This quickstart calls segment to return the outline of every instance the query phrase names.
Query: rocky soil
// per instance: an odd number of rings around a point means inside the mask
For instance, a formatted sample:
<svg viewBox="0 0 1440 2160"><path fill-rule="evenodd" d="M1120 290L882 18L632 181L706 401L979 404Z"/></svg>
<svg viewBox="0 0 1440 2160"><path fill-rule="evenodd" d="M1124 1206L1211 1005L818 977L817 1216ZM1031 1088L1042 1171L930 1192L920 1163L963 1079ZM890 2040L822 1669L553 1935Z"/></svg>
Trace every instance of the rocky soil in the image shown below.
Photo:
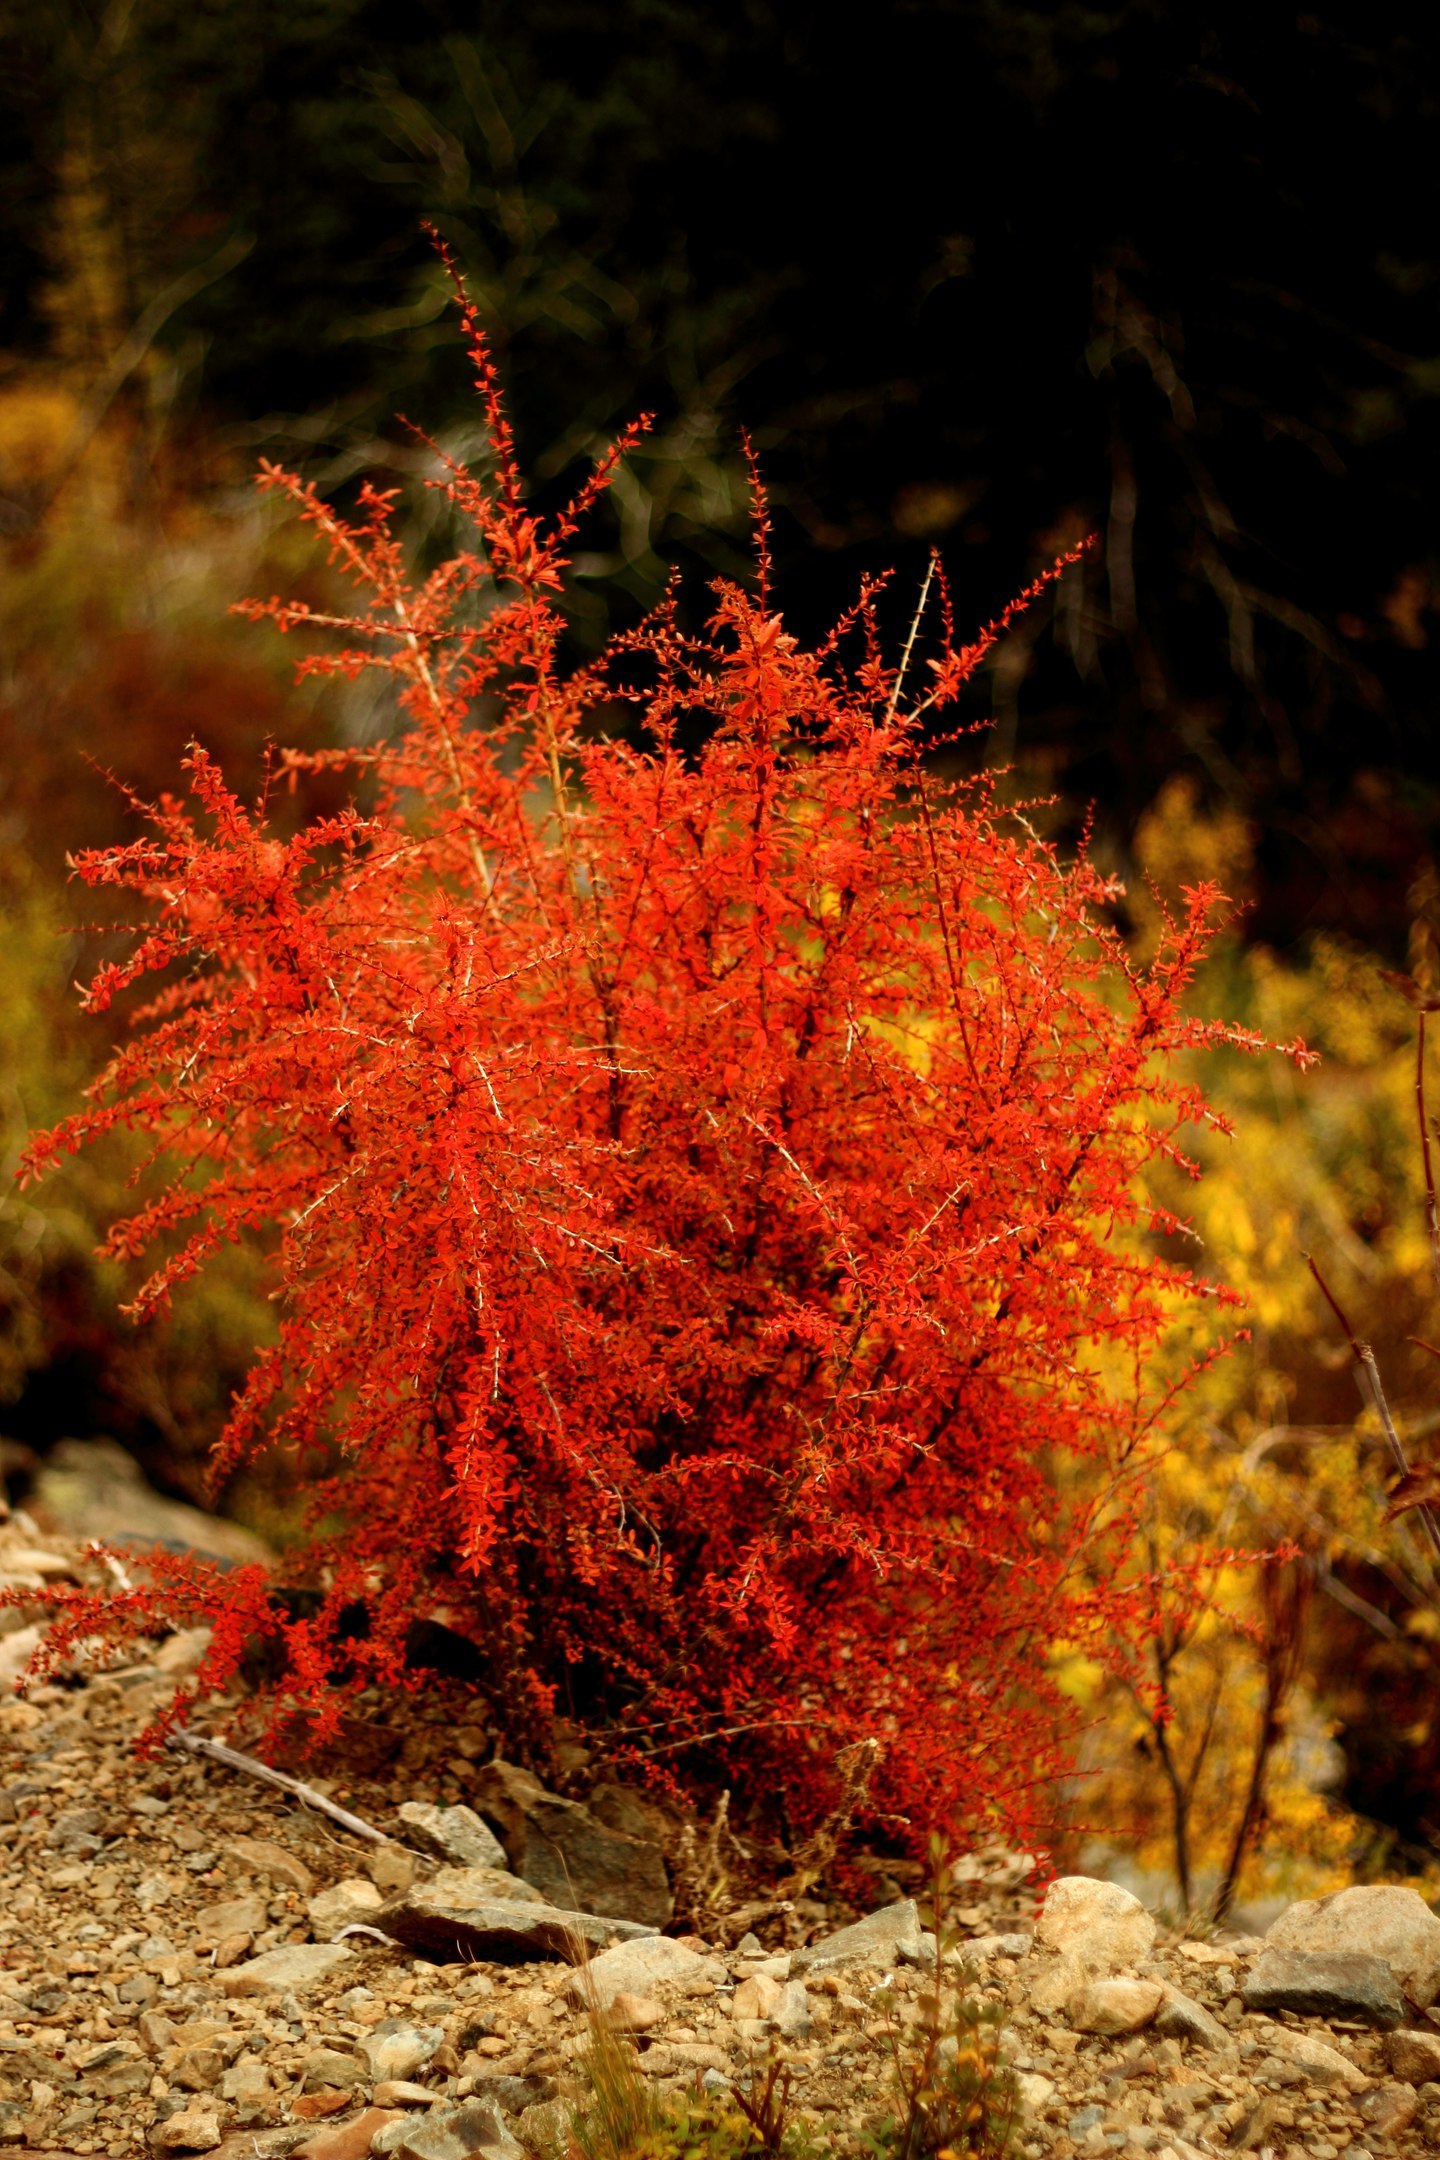
<svg viewBox="0 0 1440 2160"><path fill-rule="evenodd" d="M235 2160L359 2160L371 2151L417 2160L543 2155L584 2086L583 2061L597 2017L633 2042L645 2077L686 2087L738 2079L774 2050L792 2066L797 2111L846 2152L893 2109L892 2065L935 1982L936 1946L903 1896L842 1927L846 1911L800 1900L739 1937L718 1911L705 1938L677 1933L655 1822L641 1797L607 1786L580 1807L489 1758L484 1732L458 1721L452 1701L360 1702L344 1756L310 1787L384 1833L382 1844L224 1764L179 1752L137 1761L133 1739L200 1652L194 1635L174 1635L128 1669L15 1698L10 1683L34 1617L20 1611L0 1635L0 2147L17 2157L219 2153ZM1022 2100L1016 2148L1027 2155L1271 2153L1348 2160L1440 2152L1440 1921L1410 1889L1361 1887L1284 1913L1265 1938L1172 1939L1117 1885L1065 1877L1036 1902L1014 1857L990 1852L961 1865L944 1982L999 2006ZM19 1514L0 1526L0 1583L29 1586L84 1569L77 1545ZM215 1704L199 1724L221 1733L237 1705Z"/></svg>

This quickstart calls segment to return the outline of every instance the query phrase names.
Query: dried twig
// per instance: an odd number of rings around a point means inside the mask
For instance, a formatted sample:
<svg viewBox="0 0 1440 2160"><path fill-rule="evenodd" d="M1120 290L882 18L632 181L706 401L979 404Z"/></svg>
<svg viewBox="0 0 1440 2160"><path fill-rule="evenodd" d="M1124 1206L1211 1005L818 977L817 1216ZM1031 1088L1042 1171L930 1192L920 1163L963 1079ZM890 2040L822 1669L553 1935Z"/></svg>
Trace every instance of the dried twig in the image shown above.
<svg viewBox="0 0 1440 2160"><path fill-rule="evenodd" d="M729 1828L729 1790L723 1791L710 1822L700 1834L689 1821L682 1827L672 1858L676 1914L688 1918L700 1934L709 1934L733 1905L729 1872L721 1850L725 1841L735 1844Z"/></svg>
<svg viewBox="0 0 1440 2160"><path fill-rule="evenodd" d="M822 1823L814 1830L796 1855L791 1872L777 1888L777 1896L786 1900L803 1896L822 1878L833 1861L840 1841L866 1798L881 1755L880 1742L872 1737L853 1743L840 1751L835 1761L843 1780L840 1798Z"/></svg>
<svg viewBox="0 0 1440 2160"><path fill-rule="evenodd" d="M275 1786L288 1793L306 1807L325 1814L352 1833L379 1844L399 1844L398 1840L330 1800L323 1794L299 1780L225 1744L180 1727L168 1734L168 1743Z"/></svg>

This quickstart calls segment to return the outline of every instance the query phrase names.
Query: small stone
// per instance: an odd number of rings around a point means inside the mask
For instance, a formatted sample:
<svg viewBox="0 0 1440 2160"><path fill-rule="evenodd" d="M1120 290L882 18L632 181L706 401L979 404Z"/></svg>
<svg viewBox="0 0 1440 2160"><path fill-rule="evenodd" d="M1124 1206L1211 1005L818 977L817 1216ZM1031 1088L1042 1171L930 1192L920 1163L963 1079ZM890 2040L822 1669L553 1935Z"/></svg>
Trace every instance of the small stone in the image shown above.
<svg viewBox="0 0 1440 2160"><path fill-rule="evenodd" d="M1406 2086L1391 2086L1374 2090L1360 2097L1357 2106L1361 2117L1375 2133L1378 2141L1397 2136L1411 2124L1417 2112L1419 2098L1414 2090Z"/></svg>
<svg viewBox="0 0 1440 2160"><path fill-rule="evenodd" d="M1393 2075L1417 2086L1432 2081L1440 2081L1440 2034L1406 2029L1391 2032L1385 2043L1385 2058L1387 2066Z"/></svg>
<svg viewBox="0 0 1440 2160"><path fill-rule="evenodd" d="M1229 2143L1233 2151L1256 2151L1270 2142L1269 2133L1274 2123L1279 2104L1272 2095L1262 2096L1242 2118L1230 2134ZM1316 2148L1312 2145L1309 2150L1313 2156Z"/></svg>
<svg viewBox="0 0 1440 2160"><path fill-rule="evenodd" d="M458 1867L481 1867L505 1871L508 1865L504 1848L483 1820L470 1808L463 1806L444 1807L409 1801L398 1809L399 1820L405 1825L406 1842L443 1861Z"/></svg>
<svg viewBox="0 0 1440 2160"><path fill-rule="evenodd" d="M734 1991L731 2007L733 2019L767 2019L782 1993L782 1985L777 1979L765 1974L757 1974L742 1981Z"/></svg>
<svg viewBox="0 0 1440 2160"><path fill-rule="evenodd" d="M310 1987L333 1973L351 1954L343 1944L325 1945L285 1945L227 1970L219 1976L221 1993L229 1997L260 1995Z"/></svg>
<svg viewBox="0 0 1440 2160"><path fill-rule="evenodd" d="M578 2006L607 2011L621 1993L646 1993L658 1985L717 1985L725 1978L725 1969L717 1958L701 1955L673 1938L653 1936L641 1940L622 1943L592 1958L569 1977L565 1991L569 2000Z"/></svg>
<svg viewBox="0 0 1440 2160"><path fill-rule="evenodd" d="M153 2126L148 2141L157 2151L179 2153L200 2153L212 2151L222 2143L218 2115L214 2102L197 2098Z"/></svg>
<svg viewBox="0 0 1440 2160"><path fill-rule="evenodd" d="M1078 1991L1069 2006L1070 2021L1078 2031L1098 2035L1121 2035L1139 2031L1154 2019L1164 1997L1164 1987L1159 1981L1119 1978L1103 1978L1089 1983Z"/></svg>
<svg viewBox="0 0 1440 2160"><path fill-rule="evenodd" d="M769 2015L771 2023L783 2038L797 2042L807 2039L813 2030L813 2021L808 1994L802 1980L794 1979L785 1983Z"/></svg>
<svg viewBox="0 0 1440 2160"><path fill-rule="evenodd" d="M1396 1977L1387 1961L1375 1955L1347 1954L1312 1954L1280 1949L1267 1949L1257 1960L1246 1979L1241 1992L1246 2009L1262 2012L1288 2010L1304 2015L1326 2018L1357 2019L1385 2029L1399 2025L1405 2011Z"/></svg>
<svg viewBox="0 0 1440 2160"><path fill-rule="evenodd" d="M379 2132L404 2118L377 2105L368 2108L347 2123L315 2131L292 2149L294 2160L365 2160L372 2149L372 2142Z"/></svg>
<svg viewBox="0 0 1440 2160"><path fill-rule="evenodd" d="M4 1567L7 1574L24 1575L43 1581L74 1579L73 1564L62 1556L37 1548L7 1546L4 1555Z"/></svg>
<svg viewBox="0 0 1440 2160"><path fill-rule="evenodd" d="M902 1951L917 1957L922 1931L917 1907L913 1899L901 1899L792 1954L792 1970L819 1972L851 1961L892 1966Z"/></svg>
<svg viewBox="0 0 1440 2160"><path fill-rule="evenodd" d="M348 2093L365 2080L365 2066L357 2056L348 2051L343 2052L333 2047L322 2047L308 2053L302 2064L303 2091L313 2093L331 2089Z"/></svg>
<svg viewBox="0 0 1440 2160"><path fill-rule="evenodd" d="M344 1879L309 1900L306 1911L318 1942L333 1942L345 1926L372 1923L383 1902L380 1892L372 1881L357 1876Z"/></svg>
<svg viewBox="0 0 1440 2160"><path fill-rule="evenodd" d="M222 2057L216 2049L207 2047L193 2047L185 2050L176 2062L166 2070L172 2087L199 2093L211 2092L218 2083L224 2067Z"/></svg>
<svg viewBox="0 0 1440 2160"><path fill-rule="evenodd" d="M216 1940L213 1950L213 1964L215 1969L222 1970L235 1966L248 1956L253 1948L255 1939L253 1934L246 1932L225 1935Z"/></svg>
<svg viewBox="0 0 1440 2160"><path fill-rule="evenodd" d="M622 1991L616 1994L604 2015L604 2022L611 2030L627 2032L645 2032L664 2022L666 2014L664 2007L652 1997L627 1991Z"/></svg>
<svg viewBox="0 0 1440 2160"><path fill-rule="evenodd" d="M1056 2090L1054 2083L1048 2078L1039 2073L1025 2072L1015 2074L1015 2087L1022 2109L1031 2115L1038 2114L1053 2096Z"/></svg>
<svg viewBox="0 0 1440 2160"><path fill-rule="evenodd" d="M202 1909L195 1915L195 1941L197 1947L213 1946L225 1938L239 1934L256 1935L264 1929L268 1918L264 1900L257 1896L246 1896L228 1900Z"/></svg>
<svg viewBox="0 0 1440 2160"><path fill-rule="evenodd" d="M305 1864L274 1841L242 1837L231 1838L227 1844L227 1856L243 1871L297 1891L304 1897L313 1892L313 1877Z"/></svg>
<svg viewBox="0 0 1440 2160"><path fill-rule="evenodd" d="M290 2113L305 2121L323 2119L342 2112L351 2105L351 2095L349 2091L332 2088L325 2088L318 2091L304 2094L290 2102Z"/></svg>
<svg viewBox="0 0 1440 2160"><path fill-rule="evenodd" d="M1315 2036L1278 2024L1265 2035L1266 2043L1276 2056L1299 2067L1309 2081L1319 2084L1342 2082L1354 2091L1364 2091L1370 2081L1354 2062L1339 2049Z"/></svg>
<svg viewBox="0 0 1440 2160"><path fill-rule="evenodd" d="M1156 1935L1156 1922L1137 1898L1117 1884L1081 1876L1061 1877L1050 1884L1035 1929L1033 1947L1075 1957L1095 1976L1109 1974L1134 1965L1151 1953Z"/></svg>
<svg viewBox="0 0 1440 2160"><path fill-rule="evenodd" d="M400 1895L409 1890L415 1878L417 1865L415 1856L397 1845L384 1845L368 1855L363 1863L371 1880L385 1899Z"/></svg>
<svg viewBox="0 0 1440 2160"><path fill-rule="evenodd" d="M369 2064L372 2077L377 2081L409 2079L433 2057L444 2041L444 2029L433 2026L420 2026L392 2017L384 2020L358 2042Z"/></svg>
<svg viewBox="0 0 1440 2160"><path fill-rule="evenodd" d="M224 2072L220 2084L220 2097L234 2106L242 2123L256 2121L269 2112L273 2091L268 2070L262 2062L252 2060L237 2063Z"/></svg>
<svg viewBox="0 0 1440 2160"><path fill-rule="evenodd" d="M408 2110L418 2106L429 2106L437 2097L430 2089L411 2080L402 2078L383 2079L374 2086L373 2097L376 2106L385 2109Z"/></svg>
<svg viewBox="0 0 1440 2160"><path fill-rule="evenodd" d="M1205 2047L1228 2049L1233 2046L1232 2036L1216 2018L1194 1999L1173 1988L1166 1988L1164 1999L1154 2021L1154 2028L1158 2035L1187 2041Z"/></svg>
<svg viewBox="0 0 1440 2160"><path fill-rule="evenodd" d="M454 2106L433 2108L426 2116L405 2118L405 2128L387 2149L404 2160L525 2160L524 2150L508 2132L497 2110L489 2102L472 2100ZM396 2133L387 2130L387 2139Z"/></svg>

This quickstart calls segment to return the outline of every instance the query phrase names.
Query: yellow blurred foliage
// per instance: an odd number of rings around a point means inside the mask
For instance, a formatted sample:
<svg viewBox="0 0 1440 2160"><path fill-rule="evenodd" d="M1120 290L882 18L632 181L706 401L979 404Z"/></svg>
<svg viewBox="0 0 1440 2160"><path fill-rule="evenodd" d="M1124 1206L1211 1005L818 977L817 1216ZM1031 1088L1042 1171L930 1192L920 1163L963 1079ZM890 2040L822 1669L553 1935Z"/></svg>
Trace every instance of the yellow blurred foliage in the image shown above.
<svg viewBox="0 0 1440 2160"><path fill-rule="evenodd" d="M1408 1338L1435 1334L1435 1272L1421 1203L1414 1009L1372 956L1324 938L1299 963L1230 939L1216 951L1196 991L1197 1003L1281 1041L1303 1037L1323 1062L1302 1073L1280 1058L1201 1060L1198 1076L1234 1129L1196 1128L1186 1142L1201 1178L1166 1175L1156 1196L1191 1226L1188 1256L1165 1239L1155 1246L1242 1293L1249 1336L1196 1377L1146 1471L1134 1568L1152 1597L1156 1639L1144 1673L1115 1674L1061 1652L1055 1675L1094 1718L1076 1812L1180 1908L1320 1893L1375 1868L1440 1887L1440 1823L1424 1813L1437 1762L1429 1718L1414 1713L1440 1682L1436 1567L1412 1517L1383 1522L1391 1465L1378 1417L1362 1400L1345 1338L1306 1266L1311 1253L1361 1336L1371 1342L1406 1446L1421 1454L1439 1425L1435 1363ZM1152 942L1161 902L1183 884L1214 877L1240 898L1248 885L1249 833L1233 812L1206 818L1187 783L1168 788L1139 836L1138 851L1155 888L1131 894L1138 944ZM1418 885L1412 967L1434 950L1434 880ZM1291 1554L1270 1564L1225 1557L1229 1550ZM1440 1104L1440 1071L1432 1071L1431 1114ZM1388 1726L1389 1753L1366 1737Z"/></svg>

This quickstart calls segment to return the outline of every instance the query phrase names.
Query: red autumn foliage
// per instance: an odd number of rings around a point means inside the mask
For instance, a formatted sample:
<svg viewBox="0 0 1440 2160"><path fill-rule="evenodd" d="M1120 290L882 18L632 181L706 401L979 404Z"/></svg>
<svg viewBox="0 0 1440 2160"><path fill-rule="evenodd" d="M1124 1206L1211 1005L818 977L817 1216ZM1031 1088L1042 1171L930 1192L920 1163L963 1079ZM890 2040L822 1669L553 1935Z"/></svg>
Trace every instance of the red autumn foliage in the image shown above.
<svg viewBox="0 0 1440 2160"><path fill-rule="evenodd" d="M278 469L262 475L320 529L363 597L342 622L272 599L252 612L341 636L304 667L393 674L401 719L391 741L324 757L355 772L368 802L278 839L193 747L187 800L163 799L143 840L84 858L82 876L144 895L149 916L133 957L92 984L92 1006L156 976L137 1027L78 1116L34 1144L33 1167L119 1124L152 1134L164 1185L109 1241L116 1254L162 1253L135 1306L148 1314L226 1239L269 1237L281 1317L221 1440L217 1477L258 1448L292 1449L312 1528L285 1571L325 1590L319 1613L287 1620L260 1574L168 1559L135 1591L58 1593L57 1652L101 1626L114 1640L181 1613L216 1628L201 1685L220 1685L256 1632L286 1637L277 1707L336 1716L347 1681L401 1683L403 1634L416 1612L442 1607L484 1656L491 1713L507 1748L544 1765L552 1718L581 1720L613 1761L665 1763L781 1795L800 1824L823 1808L837 1749L866 1734L886 1743L875 1803L926 1826L998 1815L1023 1828L1062 1761L1044 1648L1135 1635L1143 1602L1124 1588L1125 1501L1156 1412L1140 1376L1176 1302L1201 1291L1123 1233L1151 1221L1141 1175L1204 1107L1175 1076L1176 1053L1229 1033L1181 1012L1216 895L1198 890L1143 970L1105 924L1112 889L1085 859L1067 866L978 781L941 784L920 761L921 721L952 701L996 632L957 648L941 584L936 657L885 658L868 596L818 652L803 651L769 609L763 527L757 591L720 584L700 635L669 608L588 669L560 664L565 549L607 472L552 526L528 510L490 359L469 308L465 319L494 454L489 484L453 467L440 482L474 542L415 583L385 494L368 488L350 522ZM625 740L594 725L621 697L636 722ZM369 1631L340 1641L336 1624L359 1603Z"/></svg>

